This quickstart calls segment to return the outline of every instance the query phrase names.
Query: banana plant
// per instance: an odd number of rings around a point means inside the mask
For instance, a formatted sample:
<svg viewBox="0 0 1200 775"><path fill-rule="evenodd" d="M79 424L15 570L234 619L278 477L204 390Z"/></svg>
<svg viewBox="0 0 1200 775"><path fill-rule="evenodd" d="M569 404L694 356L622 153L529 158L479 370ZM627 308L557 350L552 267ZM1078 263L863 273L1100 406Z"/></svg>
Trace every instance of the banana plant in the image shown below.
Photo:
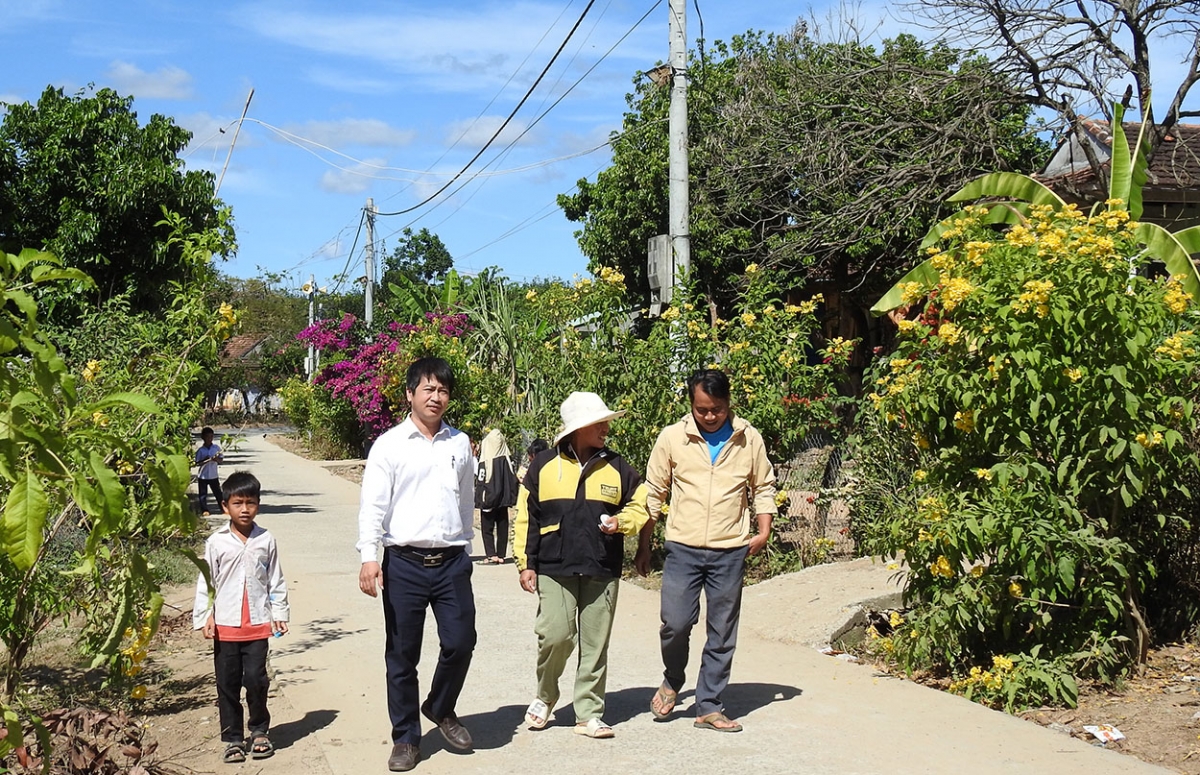
<svg viewBox="0 0 1200 775"><path fill-rule="evenodd" d="M983 175L971 181L946 201L966 202L999 197L1001 201L982 204L989 209L985 221L999 225L1012 225L1026 221L1030 206L1047 204L1057 210L1066 206L1066 202L1044 184L1028 175L1003 172ZM1124 107L1114 104L1113 132L1109 196L1110 206L1128 210L1131 219L1137 221L1143 213L1142 191L1147 179L1149 145L1146 137L1147 125L1143 122L1132 150L1123 129ZM1140 223L1135 234L1145 247L1145 255L1163 262L1170 276L1182 276L1182 288L1195 299L1200 300L1200 277L1190 254L1200 252L1200 227L1192 227L1173 234L1158 224ZM871 309L872 315L879 316L901 307L904 284L916 282L923 288L932 289L939 280L939 273L927 259L902 276ZM959 212L936 224L919 243L921 250L939 242L945 232L953 228L965 213Z"/></svg>
<svg viewBox="0 0 1200 775"><path fill-rule="evenodd" d="M469 282L465 280L452 268L446 275L441 285L436 286L419 282L402 275L397 277L397 282L389 282L388 286L391 296L389 306L396 319L408 323L415 323L422 319L427 312L449 309L456 305L469 287Z"/></svg>

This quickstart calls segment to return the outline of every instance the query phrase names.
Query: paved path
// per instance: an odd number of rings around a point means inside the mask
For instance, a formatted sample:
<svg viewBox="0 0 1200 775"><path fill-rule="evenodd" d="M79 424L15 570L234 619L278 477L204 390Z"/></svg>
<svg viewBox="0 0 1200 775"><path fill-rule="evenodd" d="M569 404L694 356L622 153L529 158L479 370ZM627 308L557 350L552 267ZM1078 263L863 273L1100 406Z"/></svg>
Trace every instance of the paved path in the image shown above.
<svg viewBox="0 0 1200 775"><path fill-rule="evenodd" d="M534 598L519 590L513 566L475 566L479 643L458 711L477 742L473 755L451 752L428 723L417 773L673 773L680 770L770 773L909 773L925 775L944 773L1159 773L1163 770L951 696L817 653L803 624L825 618L836 587L828 570L778 580L748 589L733 679L726 698L730 714L745 722L745 732L735 735L692 729L689 684L678 712L667 722L654 722L647 703L662 674L657 649L658 593L622 583L610 656L607 721L617 729L615 740L592 740L573 735L571 706L559 704L557 724L537 733L523 727L523 712L534 691ZM254 435L226 457L222 475L247 467L262 479L264 490L260 522L276 534L292 595L292 633L271 645L289 729L308 733L305 739L283 748L273 759L252 763L255 772L328 772L334 775L385 774L390 745L384 686L382 614L380 604L357 590L356 517L359 487ZM424 687L435 660L436 636L430 615L421 667ZM564 696L571 695L569 674L562 683ZM698 660L699 642L693 644L693 666Z"/></svg>

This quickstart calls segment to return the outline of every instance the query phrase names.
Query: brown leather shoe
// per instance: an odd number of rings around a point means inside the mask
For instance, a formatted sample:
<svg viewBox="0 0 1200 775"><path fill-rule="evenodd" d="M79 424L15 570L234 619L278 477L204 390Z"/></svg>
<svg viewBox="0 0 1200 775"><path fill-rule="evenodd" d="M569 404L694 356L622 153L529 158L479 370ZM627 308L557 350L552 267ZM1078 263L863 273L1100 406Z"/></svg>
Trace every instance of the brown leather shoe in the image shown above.
<svg viewBox="0 0 1200 775"><path fill-rule="evenodd" d="M448 744L457 750L470 752L473 748L473 741L469 732L460 722L456 714L452 713L440 719L435 718L426 703L421 709L423 715L436 725Z"/></svg>
<svg viewBox="0 0 1200 775"><path fill-rule="evenodd" d="M388 767L390 771L397 772L409 771L415 768L420 758L420 751L417 745L402 743L397 743L394 746L388 760Z"/></svg>

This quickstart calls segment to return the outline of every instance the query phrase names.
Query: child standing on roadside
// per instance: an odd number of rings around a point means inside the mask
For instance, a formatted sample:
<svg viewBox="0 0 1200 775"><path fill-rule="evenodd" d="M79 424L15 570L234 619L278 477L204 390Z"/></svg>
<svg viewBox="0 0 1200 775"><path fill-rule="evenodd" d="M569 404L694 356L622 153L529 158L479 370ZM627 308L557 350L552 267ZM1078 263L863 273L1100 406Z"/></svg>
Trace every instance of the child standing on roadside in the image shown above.
<svg viewBox="0 0 1200 775"><path fill-rule="evenodd" d="M197 476L198 499L202 516L209 517L207 494L211 491L219 506L224 500L219 482L218 465L223 459L222 447L214 442L214 430L210 427L204 427L201 432L202 445L197 449L194 458L194 465L200 466Z"/></svg>
<svg viewBox="0 0 1200 775"><path fill-rule="evenodd" d="M242 471L230 475L224 483L222 508L230 520L207 539L205 553L213 588L212 596L203 573L199 575L193 614L193 628L203 631L205 638L214 640L214 660L222 741L226 746L222 759L229 764L246 760L247 742L244 736L241 690L244 686L248 709L249 755L258 760L274 754L269 736L270 716L267 708L268 678L266 663L269 639L288 632L289 611L286 582L280 565L275 538L255 522L260 504L260 482L251 473Z"/></svg>

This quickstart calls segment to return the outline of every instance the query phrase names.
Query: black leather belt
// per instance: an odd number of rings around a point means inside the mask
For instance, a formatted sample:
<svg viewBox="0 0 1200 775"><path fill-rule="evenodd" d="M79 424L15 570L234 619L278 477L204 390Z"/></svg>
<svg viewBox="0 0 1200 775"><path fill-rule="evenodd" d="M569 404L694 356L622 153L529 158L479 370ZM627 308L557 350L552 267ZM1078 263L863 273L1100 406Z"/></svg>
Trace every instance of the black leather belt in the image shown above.
<svg viewBox="0 0 1200 775"><path fill-rule="evenodd" d="M442 565L446 562L465 551L462 545L434 548L405 546L389 546L388 549L406 558L419 563L426 567L437 567Z"/></svg>

